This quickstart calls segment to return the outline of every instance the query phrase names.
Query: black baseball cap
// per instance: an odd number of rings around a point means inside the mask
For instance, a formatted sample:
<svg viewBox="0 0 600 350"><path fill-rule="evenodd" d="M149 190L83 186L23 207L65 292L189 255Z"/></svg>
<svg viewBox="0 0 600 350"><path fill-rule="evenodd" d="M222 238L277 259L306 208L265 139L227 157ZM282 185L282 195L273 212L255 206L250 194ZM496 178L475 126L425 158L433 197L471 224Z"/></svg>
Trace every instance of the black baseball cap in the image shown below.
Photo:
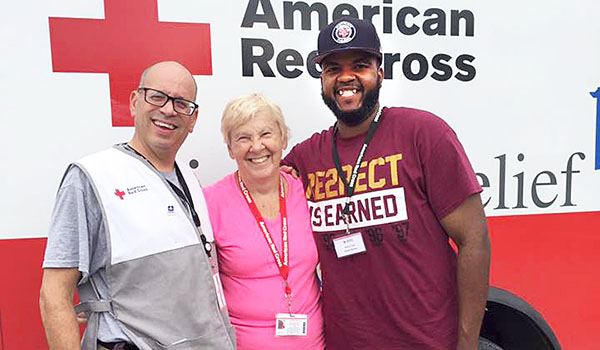
<svg viewBox="0 0 600 350"><path fill-rule="evenodd" d="M318 44L317 55L314 59L315 63L320 64L323 59L329 55L338 52L350 50L358 50L368 52L374 55L381 61L382 56L381 51L381 44L375 28L371 22L364 20L345 16L334 21L321 30L318 37Z"/></svg>

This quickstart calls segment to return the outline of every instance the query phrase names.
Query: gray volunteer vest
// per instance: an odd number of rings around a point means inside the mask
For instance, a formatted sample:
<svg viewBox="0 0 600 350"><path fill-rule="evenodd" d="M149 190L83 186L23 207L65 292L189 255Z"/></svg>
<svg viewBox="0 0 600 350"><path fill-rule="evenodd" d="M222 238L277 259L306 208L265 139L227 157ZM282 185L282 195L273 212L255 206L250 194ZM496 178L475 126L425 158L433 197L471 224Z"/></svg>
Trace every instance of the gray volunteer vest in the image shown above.
<svg viewBox="0 0 600 350"><path fill-rule="evenodd" d="M108 243L106 271L109 294L108 300L100 300L92 279L78 288L81 303L77 310L90 312L87 329L82 341L82 350L96 350L98 321L99 312L110 312L126 335L142 350L160 350L164 349L181 350L226 350L235 348L234 328L230 325L226 308L219 305L215 289L213 272L217 267L208 258L189 212L160 173L144 160L121 149L113 148L85 157L73 165L80 167L88 176L102 208ZM205 230L212 232L202 191L193 173L185 168L181 170ZM212 256L216 258L214 250Z"/></svg>

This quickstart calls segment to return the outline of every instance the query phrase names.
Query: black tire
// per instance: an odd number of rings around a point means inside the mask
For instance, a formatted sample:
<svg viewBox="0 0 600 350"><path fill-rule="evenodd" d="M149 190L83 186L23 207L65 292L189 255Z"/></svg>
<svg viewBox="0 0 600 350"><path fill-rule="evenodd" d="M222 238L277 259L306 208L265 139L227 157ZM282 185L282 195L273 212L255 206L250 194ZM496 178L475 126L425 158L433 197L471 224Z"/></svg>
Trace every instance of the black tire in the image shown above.
<svg viewBox="0 0 600 350"><path fill-rule="evenodd" d="M486 338L480 337L479 339L479 343L478 350L503 350L502 348Z"/></svg>
<svg viewBox="0 0 600 350"><path fill-rule="evenodd" d="M490 289L480 336L488 340L504 349L517 350L561 350L561 347L551 328L538 311L520 297L507 291L492 286Z"/></svg>

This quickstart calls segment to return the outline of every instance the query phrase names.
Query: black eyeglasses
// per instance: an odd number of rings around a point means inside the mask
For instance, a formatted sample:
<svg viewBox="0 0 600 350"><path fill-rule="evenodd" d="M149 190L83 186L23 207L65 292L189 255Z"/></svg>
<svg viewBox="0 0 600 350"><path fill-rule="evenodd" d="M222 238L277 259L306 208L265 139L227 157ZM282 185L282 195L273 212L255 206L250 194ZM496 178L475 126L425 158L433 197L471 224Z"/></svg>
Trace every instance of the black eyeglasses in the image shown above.
<svg viewBox="0 0 600 350"><path fill-rule="evenodd" d="M172 97L168 95L161 91L155 89L144 87L140 87L137 89L144 92L144 100L148 103L155 106L160 107L165 106L170 99L172 102L174 111L182 115L191 116L199 106L195 103L185 99Z"/></svg>

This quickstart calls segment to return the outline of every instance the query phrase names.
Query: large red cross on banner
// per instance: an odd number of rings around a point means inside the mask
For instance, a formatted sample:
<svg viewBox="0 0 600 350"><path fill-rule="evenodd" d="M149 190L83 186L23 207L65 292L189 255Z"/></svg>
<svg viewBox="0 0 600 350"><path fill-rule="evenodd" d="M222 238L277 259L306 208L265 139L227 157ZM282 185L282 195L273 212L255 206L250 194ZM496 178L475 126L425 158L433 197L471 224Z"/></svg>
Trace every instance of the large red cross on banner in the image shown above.
<svg viewBox="0 0 600 350"><path fill-rule="evenodd" d="M130 92L137 87L142 71L151 64L165 60L174 60L183 64L195 75L212 75L210 31L210 24L190 23L158 22L157 0L104 0L105 19L49 18L53 72L109 73L112 120L112 126L133 126L133 120L130 115L128 107Z"/></svg>

